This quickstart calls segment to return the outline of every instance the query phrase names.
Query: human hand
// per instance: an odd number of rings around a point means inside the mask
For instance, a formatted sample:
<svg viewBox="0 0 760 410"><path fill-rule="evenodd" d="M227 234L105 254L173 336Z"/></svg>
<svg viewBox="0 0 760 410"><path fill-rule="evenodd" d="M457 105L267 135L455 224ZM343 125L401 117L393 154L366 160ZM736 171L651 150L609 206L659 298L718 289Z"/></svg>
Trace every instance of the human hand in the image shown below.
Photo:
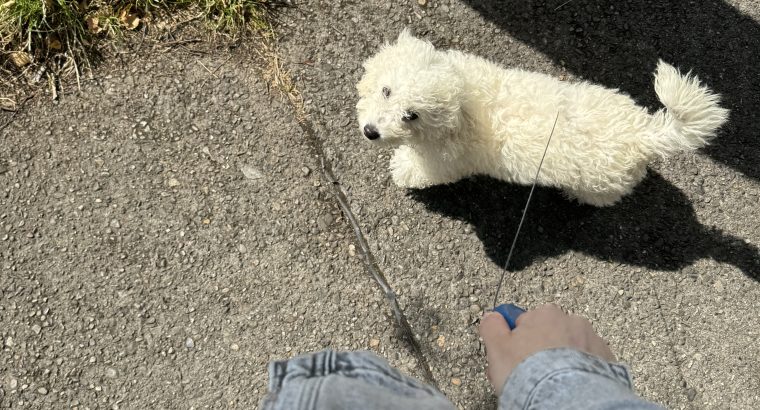
<svg viewBox="0 0 760 410"><path fill-rule="evenodd" d="M605 341L595 332L587 319L574 315L565 314L557 305L549 304L526 312L517 317L515 330L510 330L505 320L498 312L487 312L480 322L480 334L485 344L488 366L487 375L498 397L506 381L516 366L531 355L540 351L556 348L567 347L597 356L607 361L614 362L615 358Z"/></svg>

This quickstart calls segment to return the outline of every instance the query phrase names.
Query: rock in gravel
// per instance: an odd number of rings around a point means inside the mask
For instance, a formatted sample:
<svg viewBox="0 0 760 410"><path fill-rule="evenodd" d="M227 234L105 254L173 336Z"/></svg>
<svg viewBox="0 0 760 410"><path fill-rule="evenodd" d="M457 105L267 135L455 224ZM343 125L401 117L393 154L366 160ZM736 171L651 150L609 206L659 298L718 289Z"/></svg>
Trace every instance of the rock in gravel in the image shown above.
<svg viewBox="0 0 760 410"><path fill-rule="evenodd" d="M41 387L37 389L37 392L42 395L46 395L48 392L48 391L45 387Z"/></svg>
<svg viewBox="0 0 760 410"><path fill-rule="evenodd" d="M325 214L317 219L317 223L320 230L321 231L327 231L330 226L333 222L334 220L332 216L333 215Z"/></svg>
<svg viewBox="0 0 760 410"><path fill-rule="evenodd" d="M32 325L31 330L36 334L40 334L41 330L41 326L40 326L36 324L34 325Z"/></svg>
<svg viewBox="0 0 760 410"><path fill-rule="evenodd" d="M241 167L241 170L244 176L248 179L254 180L263 178L264 177L263 173L254 167L249 165L245 165Z"/></svg>
<svg viewBox="0 0 760 410"><path fill-rule="evenodd" d="M111 367L107 367L105 371L105 376L108 378L113 379L117 377L117 370Z"/></svg>
<svg viewBox="0 0 760 410"><path fill-rule="evenodd" d="M189 349L190 349L194 348L195 344L194 345L194 340L190 337L188 337L185 342L185 346Z"/></svg>

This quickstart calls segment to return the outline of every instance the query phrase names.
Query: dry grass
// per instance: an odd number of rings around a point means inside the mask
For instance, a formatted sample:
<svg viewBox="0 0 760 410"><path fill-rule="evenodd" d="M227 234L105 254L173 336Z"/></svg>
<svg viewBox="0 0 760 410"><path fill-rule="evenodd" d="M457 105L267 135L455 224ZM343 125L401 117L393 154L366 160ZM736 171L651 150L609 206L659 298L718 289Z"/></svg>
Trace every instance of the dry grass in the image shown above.
<svg viewBox="0 0 760 410"><path fill-rule="evenodd" d="M3 90L14 89L19 83L43 85L48 83L53 84L51 91L55 92L55 80L64 77L79 77L81 73L90 69L94 58L105 40L121 39L128 31L140 30L144 33L155 24L165 28L172 25L172 17L187 11L192 12L196 19L203 20L211 32L234 39L244 34L268 29L274 8L288 4L280 0L9 0L0 0L0 86ZM5 95L0 100L0 109L14 109Z"/></svg>
<svg viewBox="0 0 760 410"><path fill-rule="evenodd" d="M300 123L306 119L303 97L298 89L289 72L285 69L276 49L276 42L273 41L264 42L255 50L265 65L261 74L269 86L277 90L293 107L296 116Z"/></svg>

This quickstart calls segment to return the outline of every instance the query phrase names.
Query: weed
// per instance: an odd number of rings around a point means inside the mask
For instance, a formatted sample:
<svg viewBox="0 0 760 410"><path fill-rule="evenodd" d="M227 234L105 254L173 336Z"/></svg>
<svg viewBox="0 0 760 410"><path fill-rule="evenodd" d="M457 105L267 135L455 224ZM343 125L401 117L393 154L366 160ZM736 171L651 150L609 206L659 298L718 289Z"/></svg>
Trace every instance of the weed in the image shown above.
<svg viewBox="0 0 760 410"><path fill-rule="evenodd" d="M269 18L273 9L287 3L279 0L0 0L0 84L8 83L6 77L11 73L25 73L35 82L40 81L45 68L56 68L56 76L63 72L79 72L82 67L90 67L90 58L97 49L98 42L104 39L120 38L124 31L132 30L171 15L181 10L194 10L203 17L212 31L236 38L243 33L266 29L269 25Z"/></svg>

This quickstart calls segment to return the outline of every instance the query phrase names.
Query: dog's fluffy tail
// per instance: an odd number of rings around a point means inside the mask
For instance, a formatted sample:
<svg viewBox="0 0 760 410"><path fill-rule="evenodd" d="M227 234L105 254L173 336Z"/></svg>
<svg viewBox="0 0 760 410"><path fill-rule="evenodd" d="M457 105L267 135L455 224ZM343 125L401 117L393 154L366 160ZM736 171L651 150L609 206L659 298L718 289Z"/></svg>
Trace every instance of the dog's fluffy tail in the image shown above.
<svg viewBox="0 0 760 410"><path fill-rule="evenodd" d="M705 146L715 136L717 129L727 121L729 111L719 106L720 96L701 84L698 78L690 74L683 75L674 67L660 60L655 75L655 90L658 97L665 108L657 112L654 120L660 129L665 130L664 134L653 136L653 150L660 155L666 155L685 150L692 150Z"/></svg>

